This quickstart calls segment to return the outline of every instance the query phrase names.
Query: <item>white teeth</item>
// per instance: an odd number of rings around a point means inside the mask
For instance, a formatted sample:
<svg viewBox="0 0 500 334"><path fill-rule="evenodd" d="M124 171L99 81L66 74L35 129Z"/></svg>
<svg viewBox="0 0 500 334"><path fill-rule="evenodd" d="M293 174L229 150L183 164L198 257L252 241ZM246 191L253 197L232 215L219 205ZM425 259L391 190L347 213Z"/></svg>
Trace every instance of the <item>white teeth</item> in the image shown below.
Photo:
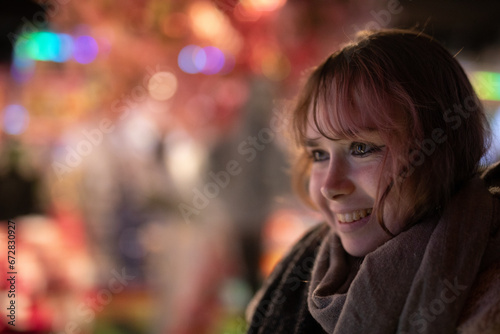
<svg viewBox="0 0 500 334"><path fill-rule="evenodd" d="M350 213L342 214L338 214L336 215L339 222L344 223L350 223L354 221L356 221L367 216L371 214L372 210L372 208L368 209L364 209L355 211Z"/></svg>

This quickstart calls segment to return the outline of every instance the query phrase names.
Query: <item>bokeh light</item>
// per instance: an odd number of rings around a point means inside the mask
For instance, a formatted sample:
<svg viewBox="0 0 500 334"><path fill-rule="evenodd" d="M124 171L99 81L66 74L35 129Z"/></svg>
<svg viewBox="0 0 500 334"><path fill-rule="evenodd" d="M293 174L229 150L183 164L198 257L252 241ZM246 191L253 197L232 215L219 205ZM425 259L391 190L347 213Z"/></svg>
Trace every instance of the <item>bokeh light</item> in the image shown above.
<svg viewBox="0 0 500 334"><path fill-rule="evenodd" d="M206 60L204 66L199 70L205 74L216 74L220 72L224 65L225 59L224 53L218 48L211 46L203 48L204 54L205 52Z"/></svg>
<svg viewBox="0 0 500 334"><path fill-rule="evenodd" d="M177 91L178 83L176 76L170 72L157 72L149 79L148 84L148 90L151 97L155 99L160 101L164 101L170 99L175 93Z"/></svg>
<svg viewBox="0 0 500 334"><path fill-rule="evenodd" d="M18 135L24 132L29 122L29 115L27 110L23 106L15 104L13 104L6 107L3 112L3 128L6 133L13 135Z"/></svg>
<svg viewBox="0 0 500 334"><path fill-rule="evenodd" d="M500 101L500 73L483 71L476 71L471 74L470 78L473 86L480 99L485 100L496 101Z"/></svg>
<svg viewBox="0 0 500 334"><path fill-rule="evenodd" d="M76 38L75 41L74 52L73 57L78 63L85 64L91 63L96 57L98 53L98 45L95 39L90 36L83 35Z"/></svg>
<svg viewBox="0 0 500 334"><path fill-rule="evenodd" d="M73 39L70 35L66 34L57 34L58 39L59 41L59 45L58 52L54 55L53 60L57 62L64 62L70 59L73 53L74 48L74 44Z"/></svg>
<svg viewBox="0 0 500 334"><path fill-rule="evenodd" d="M207 75L211 75L219 73L229 73L234 66L234 60L231 56L227 57L220 49L213 46L208 46L204 48L194 45L188 45L181 50L178 57L178 64L180 69L186 73L194 74L198 73L202 73Z"/></svg>
<svg viewBox="0 0 500 334"><path fill-rule="evenodd" d="M193 45L188 45L181 50L178 57L178 64L180 69L186 73L194 74L199 72L199 71L195 63L196 56L202 50L199 46Z"/></svg>
<svg viewBox="0 0 500 334"><path fill-rule="evenodd" d="M196 2L191 5L189 13L191 20L191 25L194 33L201 38L212 40L224 37L226 31L229 27L228 19L210 2Z"/></svg>
<svg viewBox="0 0 500 334"><path fill-rule="evenodd" d="M194 64L197 70L197 72L203 72L201 71L205 68L207 61L207 55L204 49L199 49L194 55Z"/></svg>
<svg viewBox="0 0 500 334"><path fill-rule="evenodd" d="M34 59L44 61L48 61L52 60L56 58L59 51L60 47L59 39L56 34L48 32L40 32L32 35L33 41L34 42L30 43L32 47L29 48L30 56Z"/></svg>
<svg viewBox="0 0 500 334"><path fill-rule="evenodd" d="M189 15L191 29L195 36L201 40L204 40L212 45L217 47L225 52L230 52L234 54L240 51L243 45L243 39L240 33L235 29L227 16L216 7L213 3L205 1L206 2L195 2L190 6L188 15Z"/></svg>
<svg viewBox="0 0 500 334"><path fill-rule="evenodd" d="M96 57L99 51L98 44L93 37L84 35L74 38L68 34L49 32L51 31L43 31L21 35L16 41L14 49L14 65L19 69L26 69L32 64L26 61L28 60L62 62L68 61L72 56L78 62L82 64L87 64L93 61Z"/></svg>
<svg viewBox="0 0 500 334"><path fill-rule="evenodd" d="M262 11L273 11L278 9L282 7L286 2L286 0L242 0L241 3L247 10Z"/></svg>

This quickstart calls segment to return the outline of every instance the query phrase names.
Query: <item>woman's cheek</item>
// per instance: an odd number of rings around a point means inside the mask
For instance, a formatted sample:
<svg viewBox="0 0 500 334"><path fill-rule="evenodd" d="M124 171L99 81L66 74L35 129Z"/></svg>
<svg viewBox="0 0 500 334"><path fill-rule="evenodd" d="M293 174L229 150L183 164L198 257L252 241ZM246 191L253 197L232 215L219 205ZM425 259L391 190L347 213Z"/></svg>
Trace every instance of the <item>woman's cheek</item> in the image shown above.
<svg viewBox="0 0 500 334"><path fill-rule="evenodd" d="M325 199L321 192L321 185L322 187L321 177L320 173L313 171L312 171L309 183L309 195L315 205L317 209L323 210L325 206Z"/></svg>

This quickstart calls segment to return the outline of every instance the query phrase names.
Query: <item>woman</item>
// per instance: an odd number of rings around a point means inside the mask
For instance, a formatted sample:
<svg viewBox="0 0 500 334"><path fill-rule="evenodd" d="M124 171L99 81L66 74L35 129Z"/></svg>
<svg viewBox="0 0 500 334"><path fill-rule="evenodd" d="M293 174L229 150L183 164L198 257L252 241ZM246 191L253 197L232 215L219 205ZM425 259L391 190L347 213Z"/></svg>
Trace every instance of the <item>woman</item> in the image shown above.
<svg viewBox="0 0 500 334"><path fill-rule="evenodd" d="M249 333L484 333L500 333L500 201L500 168L493 167L481 172L480 162L490 140L483 108L461 66L442 46L425 34L401 29L360 33L359 40L334 53L311 73L293 115L293 128L299 151L294 173L296 189L308 203L323 214L325 222L315 227L305 235L275 269L249 307Z"/></svg>

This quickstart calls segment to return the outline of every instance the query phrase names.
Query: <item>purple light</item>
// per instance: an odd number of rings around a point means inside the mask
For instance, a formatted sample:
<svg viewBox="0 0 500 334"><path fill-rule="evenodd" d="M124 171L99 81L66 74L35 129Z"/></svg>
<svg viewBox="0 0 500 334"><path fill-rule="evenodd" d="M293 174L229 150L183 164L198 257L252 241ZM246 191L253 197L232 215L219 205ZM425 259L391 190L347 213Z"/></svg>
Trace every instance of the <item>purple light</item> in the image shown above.
<svg viewBox="0 0 500 334"><path fill-rule="evenodd" d="M206 75L213 75L222 72L227 73L231 71L234 66L234 61L231 57L227 58L221 50L213 46L209 46L204 48L194 45L188 45L181 50L178 57L178 64L180 69L185 72L191 74L202 73Z"/></svg>
<svg viewBox="0 0 500 334"><path fill-rule="evenodd" d="M29 115L27 110L23 106L19 105L9 105L4 109L3 122L3 127L5 132L12 135L18 135L24 132L28 124L29 120Z"/></svg>
<svg viewBox="0 0 500 334"><path fill-rule="evenodd" d="M194 55L194 61L195 67L196 67L198 72L202 72L207 62L207 56L204 50L204 49L199 48Z"/></svg>
<svg viewBox="0 0 500 334"><path fill-rule="evenodd" d="M74 46L74 51L73 56L75 60L79 63L83 64L87 64L93 61L96 57L98 53L98 45L94 38L90 36L85 36L80 36L75 39Z"/></svg>
<svg viewBox="0 0 500 334"><path fill-rule="evenodd" d="M193 74L197 73L200 71L196 63L196 59L199 52L203 50L199 46L193 45L188 45L182 49L179 53L178 58L178 64L180 69L186 73ZM202 61L198 58L198 62Z"/></svg>
<svg viewBox="0 0 500 334"><path fill-rule="evenodd" d="M23 83L28 81L33 76L35 67L35 61L28 58L24 58L14 57L13 62L13 66L11 66L11 75L16 82Z"/></svg>
<svg viewBox="0 0 500 334"><path fill-rule="evenodd" d="M200 71L204 74L211 75L216 74L223 68L225 60L225 56L221 50L217 48L212 46L207 47L203 48L205 55L206 60L203 66Z"/></svg>

